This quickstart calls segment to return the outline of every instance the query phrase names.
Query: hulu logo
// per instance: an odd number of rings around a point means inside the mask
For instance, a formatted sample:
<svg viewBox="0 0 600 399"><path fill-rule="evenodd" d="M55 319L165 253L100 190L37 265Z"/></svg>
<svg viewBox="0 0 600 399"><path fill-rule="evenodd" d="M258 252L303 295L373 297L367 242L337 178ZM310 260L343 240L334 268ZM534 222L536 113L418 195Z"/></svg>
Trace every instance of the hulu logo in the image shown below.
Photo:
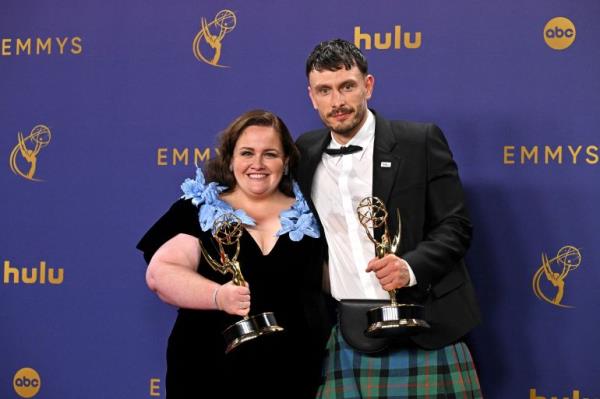
<svg viewBox="0 0 600 399"><path fill-rule="evenodd" d="M416 49L422 46L422 36L421 32L417 32L413 33L409 32L402 32L402 28L401 25L395 25L393 32L381 33L375 33L372 35L368 33L363 33L360 26L355 26L354 31L354 43L357 48L369 50L374 46L375 49L383 50L392 49L400 49L403 47L407 49Z"/></svg>
<svg viewBox="0 0 600 399"><path fill-rule="evenodd" d="M29 268L25 267L20 268L16 266L11 266L10 261L6 260L4 262L3 280L4 284L44 284L48 283L54 285L59 285L63 283L64 279L64 269L48 267L47 266L45 261L40 261L39 267L33 267Z"/></svg>
<svg viewBox="0 0 600 399"><path fill-rule="evenodd" d="M586 396L580 396L580 391L578 390L574 390L572 391L572 395L568 396L556 395L538 395L538 394L535 388L531 388L530 391L530 399L592 399L592 397Z"/></svg>

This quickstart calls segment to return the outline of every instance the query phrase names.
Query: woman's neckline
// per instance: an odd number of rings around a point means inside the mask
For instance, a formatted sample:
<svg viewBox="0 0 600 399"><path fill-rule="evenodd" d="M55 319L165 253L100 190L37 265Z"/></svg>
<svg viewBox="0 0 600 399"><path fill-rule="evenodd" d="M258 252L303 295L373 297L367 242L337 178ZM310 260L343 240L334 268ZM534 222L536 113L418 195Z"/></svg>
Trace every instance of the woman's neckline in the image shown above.
<svg viewBox="0 0 600 399"><path fill-rule="evenodd" d="M264 256L270 255L278 244L280 236L276 233L281 230L282 226L281 219L282 213L291 209L298 200L294 197L290 197L282 193L280 199L275 199L275 202L286 200L285 203L278 207L275 213L271 215L267 215L267 220L263 222L264 217L257 217L257 212L249 213L247 210L248 206L241 206L237 207L229 201L233 193L221 194L218 198L235 212L244 212L245 215L254 221L254 226L250 225L243 225L244 229L248 234L254 243L258 251ZM275 222L272 228L265 232L260 232L257 226L265 224L269 222ZM265 200L263 206L267 208L274 206L269 204L273 200ZM246 199L251 203L253 201ZM265 243L270 245L264 246Z"/></svg>

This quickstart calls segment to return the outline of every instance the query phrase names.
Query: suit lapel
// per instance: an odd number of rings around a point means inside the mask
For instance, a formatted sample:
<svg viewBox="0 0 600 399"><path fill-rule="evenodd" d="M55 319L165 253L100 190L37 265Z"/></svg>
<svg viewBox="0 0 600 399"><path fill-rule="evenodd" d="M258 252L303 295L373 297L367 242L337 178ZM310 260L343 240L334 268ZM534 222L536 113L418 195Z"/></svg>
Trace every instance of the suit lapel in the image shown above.
<svg viewBox="0 0 600 399"><path fill-rule="evenodd" d="M379 197L386 205L390 200L390 195L398 173L402 165L403 159L393 151L396 145L396 140L389 122L376 115L376 123L373 160L373 196Z"/></svg>
<svg viewBox="0 0 600 399"><path fill-rule="evenodd" d="M381 199L386 206L389 214L388 225L395 225L396 210L392 208L391 200L390 196L395 183L402 168L403 160L394 150L397 144L392 128L389 122L382 118L372 111L375 115L376 121L373 160L373 191L372 195ZM377 239L380 239L384 229L376 229L375 234ZM389 233L394 234L394 232Z"/></svg>

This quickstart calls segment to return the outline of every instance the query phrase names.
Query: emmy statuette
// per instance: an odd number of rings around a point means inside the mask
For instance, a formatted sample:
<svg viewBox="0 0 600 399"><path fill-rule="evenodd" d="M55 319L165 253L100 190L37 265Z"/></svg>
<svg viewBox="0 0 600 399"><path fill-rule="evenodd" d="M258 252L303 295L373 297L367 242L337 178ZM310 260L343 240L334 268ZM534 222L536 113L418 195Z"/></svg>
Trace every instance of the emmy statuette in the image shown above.
<svg viewBox="0 0 600 399"><path fill-rule="evenodd" d="M396 289L389 291L391 304L371 309L367 312L368 327L364 334L369 337L376 338L403 335L410 335L431 327L423 318L424 306L416 304L398 304L396 298ZM398 232L391 240L387 224L388 212L382 201L376 197L365 197L358 205L357 212L360 223L364 227L369 239L375 244L377 257L381 258L390 253L395 253L400 242L401 224L399 210L397 211L398 219ZM382 226L384 230L379 242L374 237L374 230Z"/></svg>
<svg viewBox="0 0 600 399"><path fill-rule="evenodd" d="M202 246L202 254L213 269L224 275L228 273L232 274L232 280L235 285L240 286L245 285L246 282L242 274L239 263L237 259L240 249L240 238L243 232L243 226L241 220L232 213L228 213L221 216L215 220L215 226L213 234L213 238L218 245L219 251L219 261L214 260ZM278 325L273 312L266 312L255 315L247 315L241 320L233 324L224 330L223 334L227 345L226 349L226 353L228 353L243 343L263 335L285 330ZM230 258L224 248L225 246L235 246L235 254Z"/></svg>

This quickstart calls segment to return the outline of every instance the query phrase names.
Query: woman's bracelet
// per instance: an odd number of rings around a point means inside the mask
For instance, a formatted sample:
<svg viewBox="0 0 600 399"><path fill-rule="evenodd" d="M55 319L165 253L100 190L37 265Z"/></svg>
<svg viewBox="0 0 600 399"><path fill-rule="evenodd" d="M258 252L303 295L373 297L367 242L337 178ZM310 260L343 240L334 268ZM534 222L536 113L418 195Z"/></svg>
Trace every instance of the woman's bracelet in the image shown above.
<svg viewBox="0 0 600 399"><path fill-rule="evenodd" d="M221 309L217 301L217 295L221 287L221 285L217 286L219 287L216 287L213 293L213 302L217 310L221 310Z"/></svg>

